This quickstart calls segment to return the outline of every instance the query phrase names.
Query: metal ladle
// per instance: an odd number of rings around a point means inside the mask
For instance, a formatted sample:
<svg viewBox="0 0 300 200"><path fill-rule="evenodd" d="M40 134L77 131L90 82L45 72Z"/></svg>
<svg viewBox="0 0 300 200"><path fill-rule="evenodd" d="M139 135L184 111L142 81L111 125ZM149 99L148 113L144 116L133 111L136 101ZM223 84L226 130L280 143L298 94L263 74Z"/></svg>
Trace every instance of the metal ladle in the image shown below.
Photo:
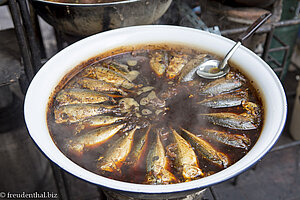
<svg viewBox="0 0 300 200"><path fill-rule="evenodd" d="M234 53L239 47L243 42L243 41L247 39L254 34L259 27L263 24L271 17L272 13L266 13L258 18L244 33L239 36L238 41L230 50L226 55L222 61L221 64L219 60L209 60L201 64L196 68L198 68L196 72L200 77L208 79L214 79L219 78L226 75L229 72L230 68L228 64L228 61Z"/></svg>

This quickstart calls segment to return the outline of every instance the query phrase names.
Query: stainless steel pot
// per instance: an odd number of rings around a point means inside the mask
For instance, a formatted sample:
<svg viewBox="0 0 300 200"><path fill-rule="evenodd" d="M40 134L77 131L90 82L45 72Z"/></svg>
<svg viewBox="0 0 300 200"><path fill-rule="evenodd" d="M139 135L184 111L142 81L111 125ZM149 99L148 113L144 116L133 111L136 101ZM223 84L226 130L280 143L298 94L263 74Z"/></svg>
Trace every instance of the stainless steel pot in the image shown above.
<svg viewBox="0 0 300 200"><path fill-rule="evenodd" d="M88 36L102 31L135 25L150 24L154 22L164 14L171 4L172 0L128 0L110 3L86 4L59 3L42 0L30 0L37 13L47 22L58 30L66 34L73 36Z"/></svg>

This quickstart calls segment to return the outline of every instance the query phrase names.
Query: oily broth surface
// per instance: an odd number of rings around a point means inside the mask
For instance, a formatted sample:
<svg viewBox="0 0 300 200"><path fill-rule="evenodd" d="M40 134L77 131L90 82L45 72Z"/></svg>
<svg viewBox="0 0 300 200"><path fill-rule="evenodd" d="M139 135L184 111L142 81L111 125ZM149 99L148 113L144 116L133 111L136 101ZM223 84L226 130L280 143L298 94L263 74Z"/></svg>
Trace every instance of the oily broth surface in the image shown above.
<svg viewBox="0 0 300 200"><path fill-rule="evenodd" d="M256 142L261 132L263 123L263 118L261 118L260 124L257 129L251 130L237 130L216 125L198 116L202 113L231 112L239 114L245 111L242 106L237 106L226 108L209 108L197 105L198 102L208 97L205 95L198 95L200 91L199 87L192 87L189 82L182 83L178 83L175 78L172 80L164 76L157 76L150 67L149 60L150 60L149 53L156 50L162 49L168 52L176 51L184 54L188 54L191 58L204 51L176 45L165 44L161 45L150 45L138 46L127 48L120 48L110 52L102 54L79 65L61 81L50 99L47 117L48 127L54 142L65 155L80 166L97 174L110 178L126 182L139 183L145 184L145 176L147 173L147 155L151 148L156 141L155 133L158 132L165 150L165 154L168 163L167 170L171 172L176 178L178 183L186 181L178 170L172 150L173 139L170 131L170 127L181 133L180 128L188 129L192 133L202 138L209 143L216 151L224 153L228 157L229 163L228 167L233 164L243 157L253 146ZM124 121L129 130L136 125L142 127L135 132L133 140L135 142L139 141L148 130L150 130L145 146L140 152L141 158L138 162L138 167L132 167L132 163L137 161L132 161L130 153L118 171L114 173L101 171L96 166L113 144L127 132L122 130L100 145L84 148L83 154L78 154L73 152L68 149L68 142L74 138L87 133L95 128L90 127L86 127L83 132L74 135L74 130L76 127L76 123L55 123L54 109L58 106L55 101L58 92L67 87L71 81L82 77L84 70L96 63L100 64L108 61L112 60L125 65L127 60L137 60L137 64L133 66L129 66L129 70L136 70L140 72L139 76L133 82L139 85L148 85L153 87L159 97L162 91L170 94L166 99L168 109L162 113L149 115L140 117L132 117ZM203 127L232 134L237 134L245 136L249 138L251 142L247 149L243 148L234 148L203 136L199 130ZM224 166L215 165L196 151L199 167L207 176L224 169ZM248 79L241 88L248 91L250 101L260 106L261 112L261 117L263 117L262 103L255 89ZM138 102L150 93L146 92L138 96L133 93L128 93L128 97L133 98ZM211 81L195 77L196 81L203 87ZM245 78L237 69L232 69L233 73L236 73ZM125 114L114 113L113 116L124 116ZM120 101L123 97L115 97L116 102ZM141 111L144 106L140 106ZM115 123L124 123L118 121Z"/></svg>

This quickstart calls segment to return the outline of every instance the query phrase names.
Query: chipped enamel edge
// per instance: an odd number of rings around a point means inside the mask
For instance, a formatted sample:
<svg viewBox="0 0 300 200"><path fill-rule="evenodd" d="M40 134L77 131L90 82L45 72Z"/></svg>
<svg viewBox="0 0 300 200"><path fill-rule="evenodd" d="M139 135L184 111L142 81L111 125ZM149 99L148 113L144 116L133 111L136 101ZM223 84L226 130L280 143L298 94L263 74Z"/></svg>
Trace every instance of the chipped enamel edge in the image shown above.
<svg viewBox="0 0 300 200"><path fill-rule="evenodd" d="M31 82L26 95L24 109L25 121L30 134L34 141L44 153L48 157L55 163L70 173L80 178L95 184L121 191L127 192L151 194L181 192L197 189L202 189L211 185L228 180L246 170L254 164L271 149L279 137L284 126L287 112L287 104L285 94L280 81L270 67L261 59L251 51L244 47L240 47L231 59L236 64L242 67L241 71L254 81L260 91L263 91L262 96L264 102L266 115L265 122L262 133L258 141L247 155L230 167L210 176L189 182L169 185L146 185L129 183L113 180L100 176L82 168L67 158L55 145L48 131L46 120L46 111L49 96L64 75L79 63L99 54L120 46L128 45L167 42L185 44L206 49L219 55L225 55L235 42L217 35L195 29L175 26L161 25L148 25L146 26L138 26L113 30L94 35L84 39L71 45L55 55L43 66Z"/></svg>

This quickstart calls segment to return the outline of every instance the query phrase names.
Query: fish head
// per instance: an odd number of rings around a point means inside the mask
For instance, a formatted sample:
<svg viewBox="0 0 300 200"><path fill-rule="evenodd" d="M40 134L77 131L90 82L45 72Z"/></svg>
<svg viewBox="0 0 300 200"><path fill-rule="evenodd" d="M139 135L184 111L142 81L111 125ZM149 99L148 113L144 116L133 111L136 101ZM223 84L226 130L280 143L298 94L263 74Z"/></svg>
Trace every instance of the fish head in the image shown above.
<svg viewBox="0 0 300 200"><path fill-rule="evenodd" d="M184 165L183 169L182 174L185 180L189 181L197 178L203 176L203 173L200 168L196 167L197 166L188 165Z"/></svg>
<svg viewBox="0 0 300 200"><path fill-rule="evenodd" d="M164 184L169 184L176 183L177 181L176 177L170 172L168 170L162 169L159 173L155 173L152 171L146 175L146 183L151 184L159 184L157 185Z"/></svg>

